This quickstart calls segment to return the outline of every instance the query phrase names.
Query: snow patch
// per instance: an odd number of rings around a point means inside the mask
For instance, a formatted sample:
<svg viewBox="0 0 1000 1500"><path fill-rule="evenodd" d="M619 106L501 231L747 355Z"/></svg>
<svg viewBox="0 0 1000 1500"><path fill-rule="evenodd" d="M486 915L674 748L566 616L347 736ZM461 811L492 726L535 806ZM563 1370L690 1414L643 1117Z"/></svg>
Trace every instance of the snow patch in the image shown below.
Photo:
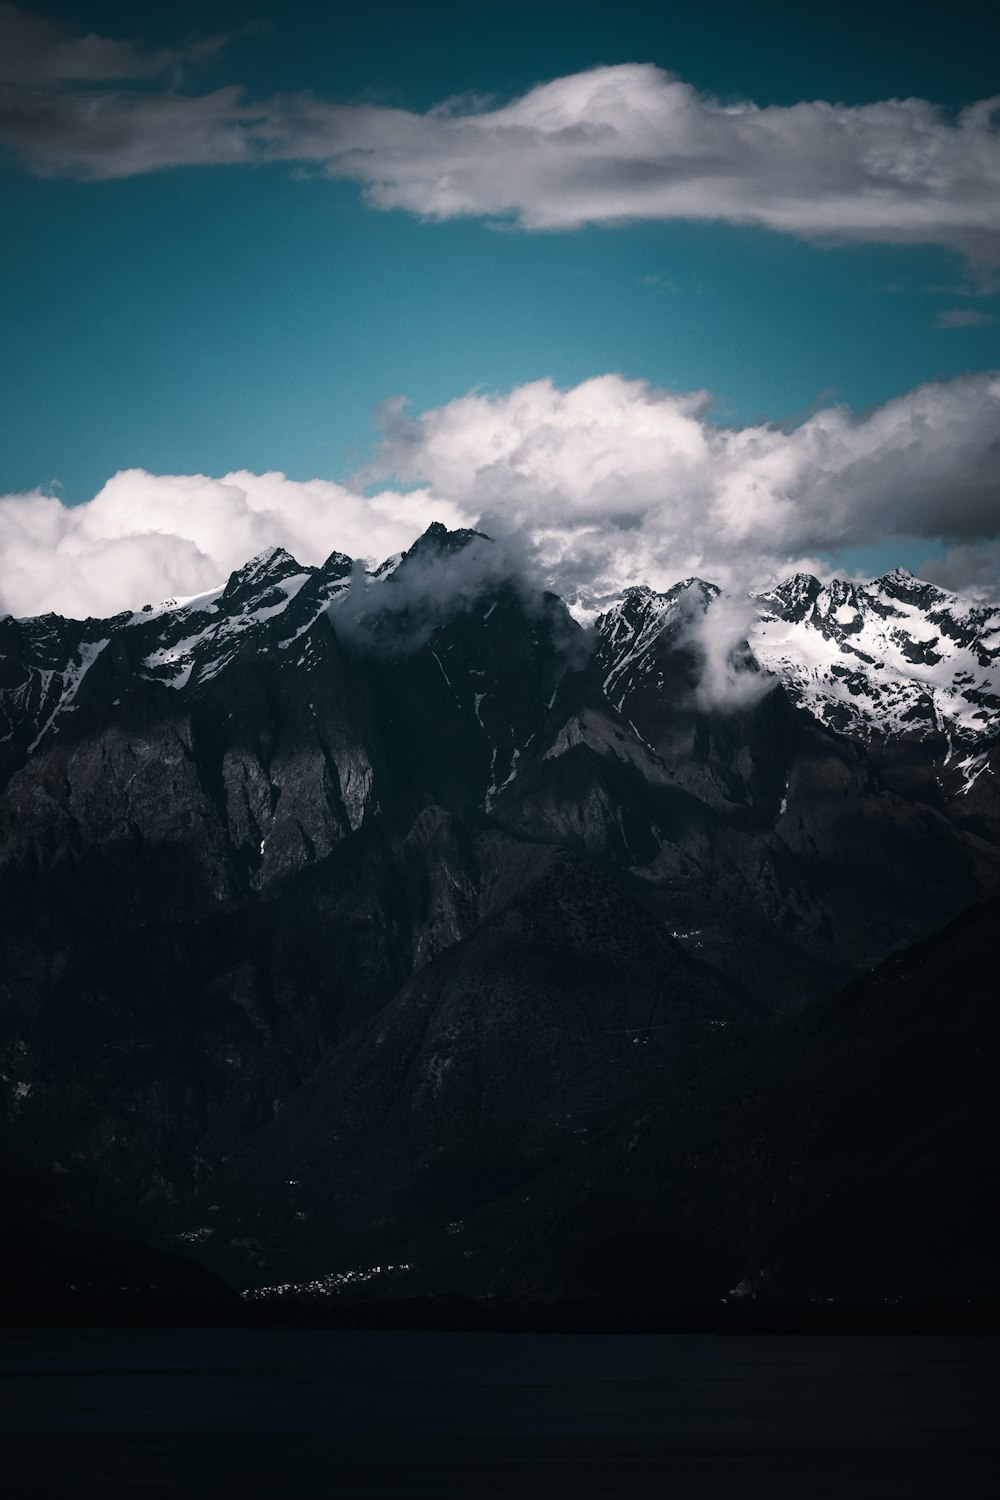
<svg viewBox="0 0 1000 1500"><path fill-rule="evenodd" d="M54 709L28 748L28 754L33 752L60 715L70 710L75 706L73 701L77 694L85 676L108 643L110 636L97 641L82 643L77 650L76 659L66 669L62 676L60 696Z"/></svg>

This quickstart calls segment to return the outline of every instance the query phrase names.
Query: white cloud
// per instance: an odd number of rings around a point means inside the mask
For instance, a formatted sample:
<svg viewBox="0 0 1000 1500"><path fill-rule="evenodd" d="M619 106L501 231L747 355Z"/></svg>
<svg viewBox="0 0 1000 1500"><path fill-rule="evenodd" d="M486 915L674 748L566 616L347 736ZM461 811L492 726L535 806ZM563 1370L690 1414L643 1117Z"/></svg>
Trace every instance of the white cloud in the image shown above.
<svg viewBox="0 0 1000 1500"><path fill-rule="evenodd" d="M230 572L270 544L282 544L302 562L317 565L336 549L374 561L406 546L435 518L451 526L464 522L459 509L420 490L409 496L390 492L368 498L328 481L293 482L280 473L235 472L217 480L203 476L154 476L139 469L118 472L90 502L71 507L40 492L0 497L0 611L23 615L55 611L73 616L106 615L171 596L196 593L224 581Z"/></svg>
<svg viewBox="0 0 1000 1500"><path fill-rule="evenodd" d="M774 426L721 428L708 421L706 393L677 394L608 374L563 391L546 379L498 395L470 394L410 419L399 401L383 406L384 441L365 478L398 486L367 497L359 487L322 480L295 482L282 475L154 476L137 469L117 474L90 502L71 508L41 493L0 498L0 607L15 613L100 614L210 587L262 548L278 542L305 563L318 563L334 549L376 561L409 545L430 522L477 527L503 540L522 566L586 612L634 582L662 588L695 573L723 585L760 584L799 568L828 573L816 554L893 539L945 537L955 544L949 561L935 565L959 588L963 577L982 592L997 558L979 545L1000 537L1000 375L988 374L922 386L857 418L844 407L826 407L790 431Z"/></svg>
<svg viewBox="0 0 1000 1500"><path fill-rule="evenodd" d="M698 667L696 699L700 707L736 709L750 707L774 688L774 678L768 673L757 669L747 645L748 635L757 615L746 591L722 593L708 602L706 607L692 610L684 637L688 646L694 650Z"/></svg>
<svg viewBox="0 0 1000 1500"><path fill-rule="evenodd" d="M61 24L38 22L11 5L0 6L0 40L7 29L11 62L0 77L0 138L34 173L99 178L121 177L169 166L283 161L314 164L331 176L362 183L369 204L437 219L473 216L506 220L533 231L636 219L721 220L831 241L866 240L947 244L984 263L1000 259L1000 98L974 103L953 120L927 100L889 99L857 107L812 100L785 107L720 102L653 64L621 64L554 79L503 105L449 101L422 114L372 104L340 105L303 93L250 102L237 84L198 95L172 86L161 92L98 85L154 77L199 52L149 53L131 43L84 36ZM217 52L221 41L201 43L201 55Z"/></svg>
<svg viewBox="0 0 1000 1500"><path fill-rule="evenodd" d="M464 505L489 533L530 536L539 568L559 592L599 597L635 581L662 588L694 572L724 583L746 569L758 580L769 567L779 570L818 553L899 537L940 536L966 542L1000 532L1000 376L988 374L922 386L858 418L843 406L823 409L789 432L773 425L723 429L707 421L707 394L679 395L613 374L562 391L550 381L535 382L503 395L470 395L409 420L397 404L385 411L385 442L371 473L427 487Z"/></svg>
<svg viewBox="0 0 1000 1500"><path fill-rule="evenodd" d="M511 216L526 229L557 229L633 218L711 220L756 224L814 238L953 242L985 253L1000 231L1000 136L993 121L1000 99L973 104L953 123L926 100L888 100L854 108L816 100L787 107L720 103L652 64L627 64L556 79L497 109L464 114L433 111L424 117L386 109L327 113L328 171L365 182L371 202L441 219L465 215Z"/></svg>

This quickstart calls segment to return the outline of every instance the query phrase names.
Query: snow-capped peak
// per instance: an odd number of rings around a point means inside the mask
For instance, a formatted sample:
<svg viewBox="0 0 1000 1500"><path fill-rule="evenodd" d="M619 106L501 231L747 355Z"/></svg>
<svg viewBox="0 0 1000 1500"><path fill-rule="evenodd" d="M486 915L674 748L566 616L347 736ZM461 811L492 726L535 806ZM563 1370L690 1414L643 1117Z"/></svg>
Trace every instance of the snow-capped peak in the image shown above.
<svg viewBox="0 0 1000 1500"><path fill-rule="evenodd" d="M1000 726L1000 610L976 605L915 576L904 568L896 568L868 584L838 578L825 585L809 575L799 575L755 597L761 615L750 633L750 645L760 664L780 678L791 697L833 727L868 740L875 736L940 734L969 746L995 736Z"/></svg>
<svg viewBox="0 0 1000 1500"><path fill-rule="evenodd" d="M292 555L282 546L276 544L265 548L259 553L247 561L239 571L249 576L261 570L289 564L298 569L300 565Z"/></svg>
<svg viewBox="0 0 1000 1500"><path fill-rule="evenodd" d="M780 681L791 699L832 728L869 742L907 736L934 740L937 751L965 787L984 770L987 749L1000 734L1000 609L978 606L899 567L868 583L836 577L827 583L802 572L750 598L758 617L748 623L747 638L754 662ZM640 585L629 589L597 622L598 656L605 692L616 708L639 689L646 695L663 690L663 656L684 647L694 608L706 609L719 590L699 579L688 579L661 594Z"/></svg>
<svg viewBox="0 0 1000 1500"><path fill-rule="evenodd" d="M635 683L636 674L645 674L652 665L651 647L674 634L680 635L695 616L704 613L710 602L721 594L718 586L691 576L659 594L643 584L626 589L619 602L595 621L598 638L597 659L602 668L604 692L615 706L619 706L625 694Z"/></svg>
<svg viewBox="0 0 1000 1500"><path fill-rule="evenodd" d="M226 591L239 587L253 586L265 581L271 582L306 571L288 551L280 546L271 546L260 552L231 574Z"/></svg>

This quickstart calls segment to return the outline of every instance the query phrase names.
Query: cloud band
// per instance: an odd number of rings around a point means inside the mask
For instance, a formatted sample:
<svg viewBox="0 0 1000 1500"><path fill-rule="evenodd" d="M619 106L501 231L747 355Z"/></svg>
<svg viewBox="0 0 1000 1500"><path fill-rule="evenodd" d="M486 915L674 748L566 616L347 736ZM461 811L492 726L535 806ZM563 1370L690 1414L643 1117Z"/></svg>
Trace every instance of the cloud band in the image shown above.
<svg viewBox="0 0 1000 1500"><path fill-rule="evenodd" d="M302 92L249 101L238 84L200 93L178 86L196 65L219 54L225 37L160 52L84 34L62 22L44 22L7 3L0 14L0 142L35 174L119 178L173 166L294 162L361 184L370 205L440 220L471 216L509 221L526 230L560 230L632 220L728 221L818 240L944 243L983 263L1000 260L1000 97L977 102L953 119L925 99L890 99L855 107L815 100L782 107L720 102L653 64L621 64L554 79L505 104L451 100L422 114L373 104L341 105Z"/></svg>
<svg viewBox="0 0 1000 1500"><path fill-rule="evenodd" d="M499 394L471 394L411 418L398 400L382 408L383 439L373 465L352 484L289 481L284 475L154 476L137 469L117 474L91 501L72 507L39 492L0 498L0 607L13 613L101 614L211 587L258 550L280 543L305 563L318 563L335 549L376 561L408 545L434 519L451 526L477 526L508 541L535 575L584 609L638 581L662 588L694 572L724 584L742 576L760 584L831 551L884 539L945 538L956 545L944 568L950 585L990 593L1000 532L1000 374L986 374L922 386L857 418L844 407L825 408L791 430L765 425L726 429L710 422L706 393L680 395L610 373L564 391L545 379Z"/></svg>

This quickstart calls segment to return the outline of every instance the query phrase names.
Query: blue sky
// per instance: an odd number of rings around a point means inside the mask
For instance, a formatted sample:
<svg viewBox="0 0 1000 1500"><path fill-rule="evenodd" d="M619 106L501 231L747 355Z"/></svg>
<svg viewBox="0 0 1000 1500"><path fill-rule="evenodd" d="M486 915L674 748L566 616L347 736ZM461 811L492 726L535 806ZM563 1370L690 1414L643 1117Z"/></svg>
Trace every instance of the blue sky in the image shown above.
<svg viewBox="0 0 1000 1500"><path fill-rule="evenodd" d="M672 392L710 391L705 420L716 425L795 424L836 402L859 414L921 386L1000 367L1000 302L995 263L955 233L897 244L885 229L831 244L829 234L780 232L764 224L650 217L523 228L525 213L468 212L438 220L405 208L373 208L358 180L331 180L315 159L179 165L109 177L56 160L39 132L40 147L10 136L0 178L7 232L0 243L1 495L51 487L70 506L89 501L118 470L220 476L234 470L281 471L292 479L349 480L376 452L375 410L389 398L407 397L413 415L479 391L501 393L547 377L564 390L610 372ZM855 107L913 95L942 107L945 123L971 102L1000 92L1000 26L980 6L844 5L824 14L795 5L510 2L502 8L389 2L345 14L341 7L209 5L44 4L16 12L52 22L46 47L83 32L179 52L176 64L125 84L90 77L58 88L200 95L234 84L252 101L291 96L421 115L451 95L477 96L465 111L488 112L548 81L624 63L651 62L715 100L791 107L816 98ZM944 551L924 520L915 538L900 524L890 539L842 532L809 552L854 563L911 562ZM234 33L211 57L179 56L193 36ZM981 549L990 539L980 519L950 540ZM396 470L403 488L424 481Z"/></svg>

